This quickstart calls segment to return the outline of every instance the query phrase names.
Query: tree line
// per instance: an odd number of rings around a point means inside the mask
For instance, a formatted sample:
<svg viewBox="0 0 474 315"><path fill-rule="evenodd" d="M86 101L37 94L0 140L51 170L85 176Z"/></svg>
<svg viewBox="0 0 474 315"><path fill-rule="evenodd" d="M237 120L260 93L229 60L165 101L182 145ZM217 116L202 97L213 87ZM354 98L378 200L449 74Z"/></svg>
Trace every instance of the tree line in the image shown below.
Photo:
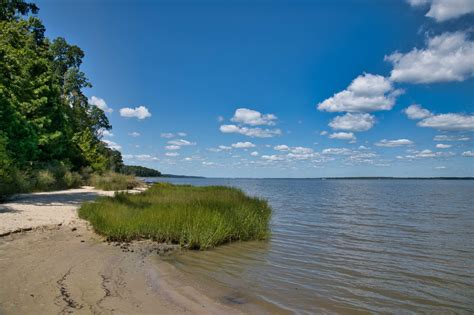
<svg viewBox="0 0 474 315"><path fill-rule="evenodd" d="M22 0L0 0L0 197L16 192L46 188L68 187L76 185L89 174L122 170L123 164L120 152L109 148L101 139L104 130L110 130L111 126L103 110L89 103L83 92L84 88L93 87L80 67L85 54L78 46L70 44L62 37L50 39L45 36L45 27L37 15L39 8L33 3L29 3Z"/></svg>

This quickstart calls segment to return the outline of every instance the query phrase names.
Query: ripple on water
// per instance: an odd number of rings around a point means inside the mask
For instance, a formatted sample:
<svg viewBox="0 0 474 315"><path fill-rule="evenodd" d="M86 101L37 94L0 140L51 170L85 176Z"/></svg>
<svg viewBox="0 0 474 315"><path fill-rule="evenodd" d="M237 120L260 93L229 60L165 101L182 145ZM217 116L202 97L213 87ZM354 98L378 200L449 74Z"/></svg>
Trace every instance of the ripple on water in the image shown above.
<svg viewBox="0 0 474 315"><path fill-rule="evenodd" d="M261 299L300 314L323 313L402 312L474 313L474 218L473 201L474 181L404 180L279 180L172 179L176 183L186 183L198 185L229 185L240 188L250 194L268 199L274 210L272 221L272 236L268 242L253 242L235 243L204 252L189 252L173 256L170 261L189 276L207 280L231 289L234 295L221 296L223 302L232 304L247 303L250 297Z"/></svg>

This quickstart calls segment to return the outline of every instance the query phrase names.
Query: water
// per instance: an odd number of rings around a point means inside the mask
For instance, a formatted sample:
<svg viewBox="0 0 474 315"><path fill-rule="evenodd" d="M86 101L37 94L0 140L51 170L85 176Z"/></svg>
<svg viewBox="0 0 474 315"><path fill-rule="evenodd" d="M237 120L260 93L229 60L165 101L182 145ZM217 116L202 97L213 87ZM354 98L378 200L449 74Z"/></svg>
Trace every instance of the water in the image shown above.
<svg viewBox="0 0 474 315"><path fill-rule="evenodd" d="M241 188L248 194L268 199L274 211L271 224L272 236L268 242L238 243L203 252L188 252L172 257L171 262L179 269L193 277L227 288L238 297L237 303L244 303L251 297L277 305L281 308L297 314L331 313L467 313L474 313L474 181L450 180L322 180L268 179L165 179L174 183L200 185L227 185Z"/></svg>

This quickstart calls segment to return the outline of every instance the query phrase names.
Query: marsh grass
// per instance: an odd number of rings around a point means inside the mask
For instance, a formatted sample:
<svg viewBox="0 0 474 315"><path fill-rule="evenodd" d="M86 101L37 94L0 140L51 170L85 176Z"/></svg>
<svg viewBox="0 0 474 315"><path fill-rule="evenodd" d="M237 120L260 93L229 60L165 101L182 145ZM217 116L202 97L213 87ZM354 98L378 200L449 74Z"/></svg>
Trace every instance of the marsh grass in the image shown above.
<svg viewBox="0 0 474 315"><path fill-rule="evenodd" d="M193 249L205 249L233 241L261 240L269 237L269 222L271 215L271 209L265 200L248 197L240 190L234 188L217 186L200 187L185 185L175 185L164 183L157 183L141 194L118 193L113 197L105 197L91 203L84 204L79 211L79 216L89 221L97 232L105 236L112 241L129 241L135 239L150 239L160 242L174 243Z"/></svg>
<svg viewBox="0 0 474 315"><path fill-rule="evenodd" d="M88 180L88 184L98 189L107 190L125 190L134 188L143 185L140 181L133 176L111 172L99 174L91 174Z"/></svg>

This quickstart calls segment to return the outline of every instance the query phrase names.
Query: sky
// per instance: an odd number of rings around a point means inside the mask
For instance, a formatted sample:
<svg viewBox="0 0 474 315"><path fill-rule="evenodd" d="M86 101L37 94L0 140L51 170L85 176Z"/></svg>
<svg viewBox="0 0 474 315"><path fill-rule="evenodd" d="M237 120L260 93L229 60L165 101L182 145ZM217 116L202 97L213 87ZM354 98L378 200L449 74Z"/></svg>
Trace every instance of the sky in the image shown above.
<svg viewBox="0 0 474 315"><path fill-rule="evenodd" d="M94 87L84 90L91 104L104 109L114 129L103 132L103 140L122 153L125 163L155 168L165 173L219 177L328 177L351 176L474 176L474 0L288 1L61 1L36 1L49 38L60 36L83 49L85 54L82 68Z"/></svg>

